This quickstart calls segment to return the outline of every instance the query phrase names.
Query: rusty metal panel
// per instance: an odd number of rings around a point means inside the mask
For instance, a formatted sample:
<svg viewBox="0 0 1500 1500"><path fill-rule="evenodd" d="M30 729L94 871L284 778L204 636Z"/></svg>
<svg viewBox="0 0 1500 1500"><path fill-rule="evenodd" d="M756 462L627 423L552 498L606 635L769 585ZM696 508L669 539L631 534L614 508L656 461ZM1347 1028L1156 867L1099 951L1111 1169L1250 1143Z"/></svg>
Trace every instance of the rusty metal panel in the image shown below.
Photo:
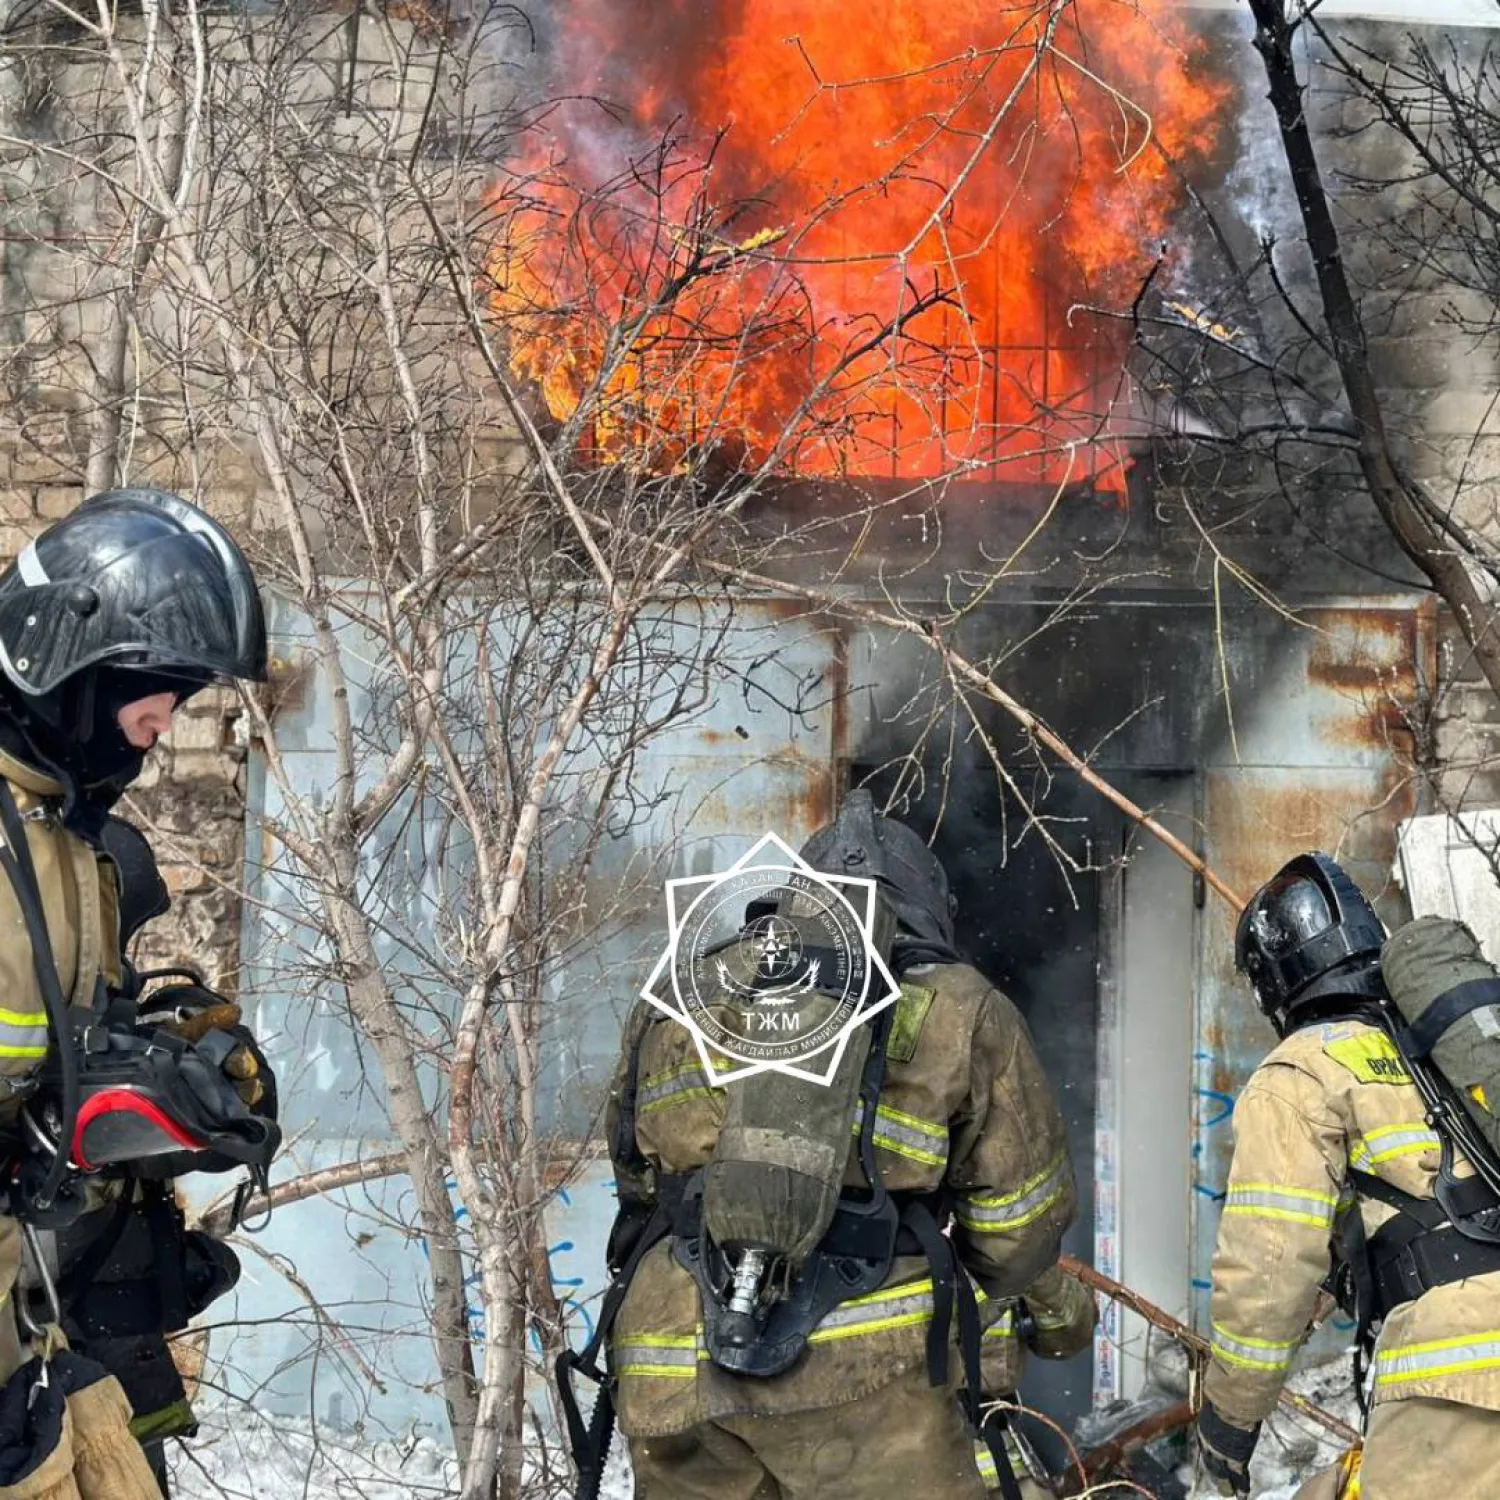
<svg viewBox="0 0 1500 1500"><path fill-rule="evenodd" d="M576 944L550 982L542 1128L581 1137L592 1124L617 1051L619 1026L664 939L664 878L724 867L769 829L796 844L831 814L833 739L843 707L841 654L836 637L784 600L708 606L682 598L662 600L643 626L643 645L621 666L626 689L658 711L684 686L691 712L637 755L630 786L636 815L627 830L605 840L589 876L593 911L614 910L609 929L594 942ZM399 1225L412 1219L409 1183L398 1177L331 1199L303 1202L278 1212L261 1243L294 1263L326 1306L362 1305L360 1353L393 1378L387 1391L318 1374L292 1293L276 1279L245 1278L235 1297L248 1331L236 1348L235 1369L270 1411L318 1414L335 1425L368 1417L396 1429L418 1421L440 1434L443 1416L437 1386L424 1319L425 1263ZM281 1177L392 1149L375 1061L359 1043L336 983L308 983L309 968L330 957L313 927L297 918L317 896L289 870L268 825L285 811L280 791L257 747L248 773L243 994L283 1085L282 1122L295 1147L276 1168ZM379 954L383 971L409 987L413 1024L437 1026L459 997L441 990L416 955L435 944L436 913L462 879L464 849L443 830L442 809L431 798L406 805L366 852L365 868L383 908ZM283 601L272 599L268 619L278 687L277 738L292 784L315 805L335 781L331 684L312 663L308 623ZM613 1211L606 1164L597 1164L547 1211L558 1292L585 1306L603 1289L603 1238ZM348 625L340 627L353 718L376 737L393 732L398 717L386 704L399 692L379 649ZM581 738L567 762L561 795L587 797L603 758L596 742ZM717 665L705 675L682 666L703 638L717 638ZM474 652L456 638L451 669L472 671ZM428 1071L430 1098L440 1098L441 1078ZM361 788L378 772L378 756L360 777Z"/></svg>
<svg viewBox="0 0 1500 1500"><path fill-rule="evenodd" d="M1401 768L1388 762L1385 766L1301 766L1293 768L1215 768L1205 778L1205 846L1213 866L1243 896L1248 896L1291 856L1315 847L1333 852L1391 919L1397 895L1388 880L1397 824L1413 810L1416 792ZM1233 1143L1231 1128L1233 1099L1277 1039L1233 966L1234 911L1216 898L1205 906L1198 986L1194 1093L1195 1177L1192 1201L1196 1311L1206 1318L1208 1273Z"/></svg>

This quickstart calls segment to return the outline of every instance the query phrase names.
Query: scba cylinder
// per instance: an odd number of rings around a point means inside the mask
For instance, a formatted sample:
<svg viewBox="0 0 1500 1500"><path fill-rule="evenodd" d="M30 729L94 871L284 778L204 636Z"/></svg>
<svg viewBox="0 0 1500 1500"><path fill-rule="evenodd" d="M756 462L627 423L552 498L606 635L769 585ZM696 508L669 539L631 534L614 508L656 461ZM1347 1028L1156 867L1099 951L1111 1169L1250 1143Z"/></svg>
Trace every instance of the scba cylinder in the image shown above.
<svg viewBox="0 0 1500 1500"><path fill-rule="evenodd" d="M1451 1084L1492 1151L1500 1158L1500 1119L1491 1111L1500 1110L1500 971L1485 958L1473 933L1464 923L1447 917L1422 917L1395 932L1382 949L1382 970L1388 993L1408 1025L1417 1056L1429 1056L1433 1065Z"/></svg>

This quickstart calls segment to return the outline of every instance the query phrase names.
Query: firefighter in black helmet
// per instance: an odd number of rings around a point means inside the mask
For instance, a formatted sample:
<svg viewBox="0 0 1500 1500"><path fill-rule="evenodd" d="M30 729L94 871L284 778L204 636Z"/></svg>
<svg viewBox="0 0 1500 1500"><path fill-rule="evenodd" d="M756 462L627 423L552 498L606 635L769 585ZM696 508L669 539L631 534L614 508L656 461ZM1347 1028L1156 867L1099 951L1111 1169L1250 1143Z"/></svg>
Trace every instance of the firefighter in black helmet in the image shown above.
<svg viewBox="0 0 1500 1500"><path fill-rule="evenodd" d="M1474 1209L1487 1209L1495 1198L1444 1142L1393 1032L1386 1001L1386 932L1374 910L1344 870L1325 853L1296 856L1255 894L1239 919L1235 961L1281 1039L1240 1092L1233 1115L1235 1146L1212 1267L1212 1359L1205 1375L1197 1433L1202 1464L1224 1495L1250 1493L1249 1468L1263 1421L1272 1412L1331 1272L1346 1313L1356 1319L1362 1362L1370 1363L1370 1415L1359 1480L1362 1500L1401 1500L1418 1495L1487 1496L1500 1488L1500 1364L1494 1355L1500 1319L1500 1246L1455 1234L1450 1214L1472 1195ZM1439 1204L1435 1190L1446 1161L1463 1175L1453 1198ZM1309 1482L1303 1495L1327 1493L1323 1475Z"/></svg>
<svg viewBox="0 0 1500 1500"><path fill-rule="evenodd" d="M191 1416L162 1335L231 1283L237 1268L228 1252L184 1233L169 1174L207 1161L184 1147L213 1136L201 1119L170 1120L161 1140L151 1139L147 1117L92 1115L89 1154L113 1164L97 1178L80 1172L79 1051L68 1010L138 1030L139 985L122 954L122 911L133 925L164 908L164 894L143 843L111 810L182 703L214 681L265 679L266 629L253 573L236 544L216 521L175 494L128 488L95 496L29 544L0 577L0 810L11 857L0 880L0 1153L7 1162L0 1235L0 1388L28 1359L27 1341L52 1298L16 1296L25 1222L57 1234L54 1245L34 1236L61 1293L63 1323L76 1349L94 1355L120 1376L164 1492L163 1438L191 1428ZM211 1056L226 1122L248 1137L251 1115L273 1095L264 1062L234 1007L195 986L185 986L156 1021L195 1068ZM274 1127L262 1127L262 1139L274 1150ZM62 1026L50 996L64 1001ZM44 1269L26 1270L44 1287Z"/></svg>
<svg viewBox="0 0 1500 1500"><path fill-rule="evenodd" d="M826 1085L770 1072L710 1087L688 1028L643 1001L628 1021L607 1118L621 1208L609 1251L614 1282L588 1349L558 1366L583 1495L597 1495L606 1443L599 1441L615 1399L640 1495L666 1500L713 1494L828 1500L922 1495L980 1500L992 1488L1012 1500L1038 1493L1017 1439L979 1410L983 1397L1013 1394L986 1383L1020 1361L985 1359L1023 1339L1043 1357L1066 1357L1089 1343L1095 1321L1091 1297L1055 1264L1077 1197L1062 1117L1021 1015L955 948L954 909L944 868L917 833L877 810L868 789L855 789L800 853L809 869L874 883L874 941L901 994L849 1048L861 1060ZM760 902L718 968L758 973ZM589 1431L583 1429L572 1388L576 1368L607 1380ZM797 896L777 897L776 920L811 938ZM594 1362L608 1339L608 1370ZM788 1250L793 1234L813 1242Z"/></svg>

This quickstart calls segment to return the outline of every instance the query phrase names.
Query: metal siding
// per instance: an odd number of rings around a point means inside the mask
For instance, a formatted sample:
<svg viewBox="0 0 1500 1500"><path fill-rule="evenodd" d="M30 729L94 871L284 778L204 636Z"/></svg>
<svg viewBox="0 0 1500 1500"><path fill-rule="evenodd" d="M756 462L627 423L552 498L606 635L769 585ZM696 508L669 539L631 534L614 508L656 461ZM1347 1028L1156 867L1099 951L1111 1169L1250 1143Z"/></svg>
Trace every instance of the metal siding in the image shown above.
<svg viewBox="0 0 1500 1500"><path fill-rule="evenodd" d="M1351 860L1355 876L1378 890L1390 865L1395 821L1414 809L1390 756L1391 694L1411 688L1415 662L1430 651L1430 619L1407 600L1304 610L1299 625L1257 608L1226 611L1223 649L1230 668L1240 760L1230 750L1219 686L1220 652L1212 609L1199 602L1095 602L1068 624L1028 644L1053 605L1014 601L975 612L959 630L965 649L998 661L997 678L1107 767L1199 769L1208 857L1245 894L1292 852L1319 843ZM722 674L700 714L647 749L638 780L644 798L662 798L638 828L601 856L590 890L612 894L633 871L650 870L638 901L614 934L555 984L556 1027L549 1052L550 1086L565 1102L550 1124L579 1132L592 1117L613 1060L619 1023L662 931L659 876L719 868L768 828L795 842L830 814L834 759L872 765L909 744L911 716L934 687L933 659L920 641L858 631L843 643L789 602L738 605L735 672ZM281 902L263 825L279 801L256 755L249 778L245 989L288 1085L288 1134L302 1133L299 1168L390 1146L377 1090L358 1087L363 1062L336 993L309 1006L278 986L277 967L306 937L260 901ZM374 1346L401 1344L401 1377L432 1371L421 1330L422 1262L378 1213L400 1204L401 1183L289 1208L276 1218L264 1244L288 1255L332 1302L353 1296ZM1151 996L1148 1001L1196 1008L1193 1217L1194 1281L1205 1280L1227 1160L1232 1097L1273 1040L1232 972L1231 913L1211 895L1201 923L1197 996ZM583 1305L597 1289L609 1192L597 1168L552 1225L561 1284ZM277 735L298 785L313 792L330 784L329 692L314 674L281 707ZM1068 1023L1044 1005L1038 1041L1062 1074L1083 1141L1091 1140L1093 1064L1093 1025ZM1028 911L1020 928L995 900L1008 858L993 827L968 830L981 879L969 889L970 911L1000 929L1040 933L1043 912ZM439 1404L391 1381L388 1396L349 1376L348 1400L372 1403L377 1420L441 1423ZM267 1319L302 1305L277 1277L248 1275L239 1294L241 1316ZM293 1328L259 1328L245 1376L266 1379L303 1337ZM310 1368L281 1372L269 1388L277 1410L306 1410L314 1395ZM1064 772L1051 793L1082 818L1080 840L1107 828L1093 797L1068 786ZM285 606L272 605L273 649L285 655L303 632ZM376 653L358 651L353 687L359 704L373 702ZM673 868L651 866L653 847L671 843L691 814L692 836ZM994 773L971 746L959 763L959 790ZM433 895L408 892L401 911L417 926ZM1014 755L1020 747L996 712L984 710ZM1092 972L1091 945L1077 947L1079 975ZM420 836L410 829L412 869L420 867Z"/></svg>
<svg viewBox="0 0 1500 1500"><path fill-rule="evenodd" d="M726 670L691 720L654 741L641 758L634 785L648 812L626 838L605 843L588 886L601 903L637 881L632 907L603 941L576 956L553 978L546 1053L544 1129L581 1137L593 1125L613 1065L621 1022L660 947L665 877L724 867L769 829L796 843L829 816L839 667L834 636L801 620L801 611L776 602L739 604L709 621L726 627ZM281 1277L251 1257L229 1315L246 1323L236 1337L232 1379L274 1413L318 1415L343 1425L366 1416L396 1431L416 1423L441 1434L444 1422L434 1363L424 1327L425 1251L396 1225L413 1220L409 1184L395 1178L289 1206L277 1213L258 1244L293 1265L332 1314L357 1327L358 1358L334 1344L322 1360L309 1359L308 1304ZM355 1034L336 983L303 995L288 974L325 954L314 931L290 916L309 897L288 872L266 824L284 812L280 790L257 749L248 774L243 989L250 1019L283 1083L283 1126L293 1144L275 1170L277 1180L394 1148L374 1060ZM458 997L433 993L409 947L432 941L432 919L446 893L434 870L432 807L406 807L366 851L365 868L379 883L389 929L377 939L382 967L443 1016ZM277 742L293 784L311 799L326 793L334 777L331 688L323 674L305 669L310 636L305 618L273 598L268 623L285 691L276 714ZM577 1305L580 1338L602 1286L603 1242L614 1209L608 1162L594 1164L547 1208L548 1235L559 1293ZM368 714L381 696L380 653L344 627L352 714ZM701 629L703 609L664 607L654 628L669 651L672 631ZM672 684L642 667L637 680L655 708L665 703ZM691 836L671 864L660 858L691 824ZM582 782L591 764L585 749L571 767ZM358 1359L379 1370L384 1390L365 1377Z"/></svg>

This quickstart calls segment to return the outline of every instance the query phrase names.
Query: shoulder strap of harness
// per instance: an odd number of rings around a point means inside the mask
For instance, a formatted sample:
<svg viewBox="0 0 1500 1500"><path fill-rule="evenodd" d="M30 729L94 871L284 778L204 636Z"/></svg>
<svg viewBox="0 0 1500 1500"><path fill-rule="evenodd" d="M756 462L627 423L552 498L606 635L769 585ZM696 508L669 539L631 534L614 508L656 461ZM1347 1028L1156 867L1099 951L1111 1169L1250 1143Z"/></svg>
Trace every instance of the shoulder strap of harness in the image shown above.
<svg viewBox="0 0 1500 1500"><path fill-rule="evenodd" d="M51 1027L60 1076L62 1117L57 1148L34 1200L35 1207L45 1211L54 1200L66 1172L80 1101L79 1069L75 1046L73 1013L63 992L24 824L9 783L0 776L0 824L4 837L0 844L0 862L13 888L31 946L33 966Z"/></svg>
<svg viewBox="0 0 1500 1500"><path fill-rule="evenodd" d="M615 1132L609 1146L612 1162L642 1174L649 1169L649 1163L640 1148L636 1135L637 1103L639 1087L639 1074L643 1044L651 1023L654 1012L644 1015L627 1038L628 1053L625 1074L618 1104ZM632 1021L639 1012L632 1012Z"/></svg>

